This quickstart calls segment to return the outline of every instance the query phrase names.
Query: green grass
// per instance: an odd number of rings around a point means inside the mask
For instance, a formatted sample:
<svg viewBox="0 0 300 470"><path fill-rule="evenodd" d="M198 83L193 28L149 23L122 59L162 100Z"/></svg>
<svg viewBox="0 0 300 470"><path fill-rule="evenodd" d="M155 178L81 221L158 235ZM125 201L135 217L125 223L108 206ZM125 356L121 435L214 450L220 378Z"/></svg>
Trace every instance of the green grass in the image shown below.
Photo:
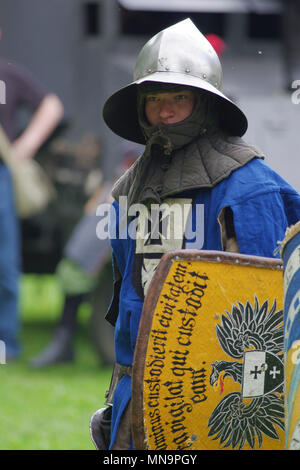
<svg viewBox="0 0 300 470"><path fill-rule="evenodd" d="M89 433L89 420L94 411L103 406L105 393L109 384L111 373L111 367L103 366L90 340L88 332L89 306L86 304L81 307L79 318L79 326L75 341L76 361L72 364L61 364L38 370L31 369L28 364L30 359L42 350L51 337L56 320L59 316L63 298L54 277L27 275L22 279L21 304L22 327L21 332L22 353L19 359L0 366L0 450L87 450L94 449Z"/></svg>

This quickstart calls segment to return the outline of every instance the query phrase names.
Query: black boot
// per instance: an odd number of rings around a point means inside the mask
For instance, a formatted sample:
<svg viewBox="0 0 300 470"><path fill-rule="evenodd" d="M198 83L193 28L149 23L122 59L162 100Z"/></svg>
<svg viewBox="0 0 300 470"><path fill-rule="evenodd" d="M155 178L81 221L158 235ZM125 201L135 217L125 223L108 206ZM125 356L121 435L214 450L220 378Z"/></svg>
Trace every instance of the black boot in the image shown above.
<svg viewBox="0 0 300 470"><path fill-rule="evenodd" d="M30 361L30 366L34 368L41 368L49 366L53 364L59 363L72 362L74 359L74 354L72 340L72 335L69 330L63 327L58 327L51 342L42 353L37 356Z"/></svg>
<svg viewBox="0 0 300 470"><path fill-rule="evenodd" d="M73 339L76 328L77 320L77 312L80 305L87 295L79 294L78 295L66 296L62 315L58 326L54 334L54 337L51 342L42 353L37 356L30 361L30 366L36 368L42 368L53 364L60 363L71 362L74 360Z"/></svg>

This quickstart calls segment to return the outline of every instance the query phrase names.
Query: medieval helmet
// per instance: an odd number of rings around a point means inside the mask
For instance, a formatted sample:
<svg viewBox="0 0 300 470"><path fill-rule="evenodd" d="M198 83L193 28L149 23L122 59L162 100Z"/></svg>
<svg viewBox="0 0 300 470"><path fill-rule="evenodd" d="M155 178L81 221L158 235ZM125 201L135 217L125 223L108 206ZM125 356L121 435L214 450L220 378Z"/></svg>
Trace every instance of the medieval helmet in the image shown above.
<svg viewBox="0 0 300 470"><path fill-rule="evenodd" d="M155 82L165 84L173 84L194 87L201 90L205 93L213 94L219 105L221 122L221 127L223 121L227 132L236 136L241 136L247 131L247 119L243 112L228 98L222 92L222 68L217 54L210 43L189 18L159 32L146 43L139 53L134 70L134 81L125 87L120 89L107 99L104 105L103 112L104 121L113 132L124 138L145 145L145 139L139 124L137 108L137 90L139 85L145 82Z"/></svg>

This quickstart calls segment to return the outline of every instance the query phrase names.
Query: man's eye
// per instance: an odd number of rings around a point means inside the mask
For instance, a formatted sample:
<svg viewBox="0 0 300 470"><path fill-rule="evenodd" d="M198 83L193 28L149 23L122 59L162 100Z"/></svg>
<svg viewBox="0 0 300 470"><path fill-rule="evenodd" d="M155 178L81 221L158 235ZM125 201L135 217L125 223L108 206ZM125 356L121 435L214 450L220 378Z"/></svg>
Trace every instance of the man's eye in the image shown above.
<svg viewBox="0 0 300 470"><path fill-rule="evenodd" d="M159 98L155 96L147 96L146 99L147 102L155 102L159 101Z"/></svg>
<svg viewBox="0 0 300 470"><path fill-rule="evenodd" d="M187 95L185 94L178 94L180 95L176 95L175 99L178 101L181 101L187 99Z"/></svg>

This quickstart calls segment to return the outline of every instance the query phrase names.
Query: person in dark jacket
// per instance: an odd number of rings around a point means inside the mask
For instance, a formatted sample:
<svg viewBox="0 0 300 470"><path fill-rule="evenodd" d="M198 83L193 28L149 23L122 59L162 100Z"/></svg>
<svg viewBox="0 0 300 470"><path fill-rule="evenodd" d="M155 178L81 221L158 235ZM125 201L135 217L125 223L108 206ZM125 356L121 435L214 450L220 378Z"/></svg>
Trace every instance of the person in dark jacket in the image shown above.
<svg viewBox="0 0 300 470"><path fill-rule="evenodd" d="M63 104L55 93L46 90L34 76L23 66L1 57L0 62L0 83L1 87L0 114L0 124L11 144L13 153L18 161L34 158L40 148L58 125L63 115ZM20 328L19 321L19 280L21 268L20 255L20 237L18 219L15 207L15 200L10 171L2 160L0 155L0 215L2 221L0 227L0 339L5 344L6 360L12 360L18 357L20 353L19 332ZM18 134L17 123L20 109L24 109L31 114L22 133Z"/></svg>

